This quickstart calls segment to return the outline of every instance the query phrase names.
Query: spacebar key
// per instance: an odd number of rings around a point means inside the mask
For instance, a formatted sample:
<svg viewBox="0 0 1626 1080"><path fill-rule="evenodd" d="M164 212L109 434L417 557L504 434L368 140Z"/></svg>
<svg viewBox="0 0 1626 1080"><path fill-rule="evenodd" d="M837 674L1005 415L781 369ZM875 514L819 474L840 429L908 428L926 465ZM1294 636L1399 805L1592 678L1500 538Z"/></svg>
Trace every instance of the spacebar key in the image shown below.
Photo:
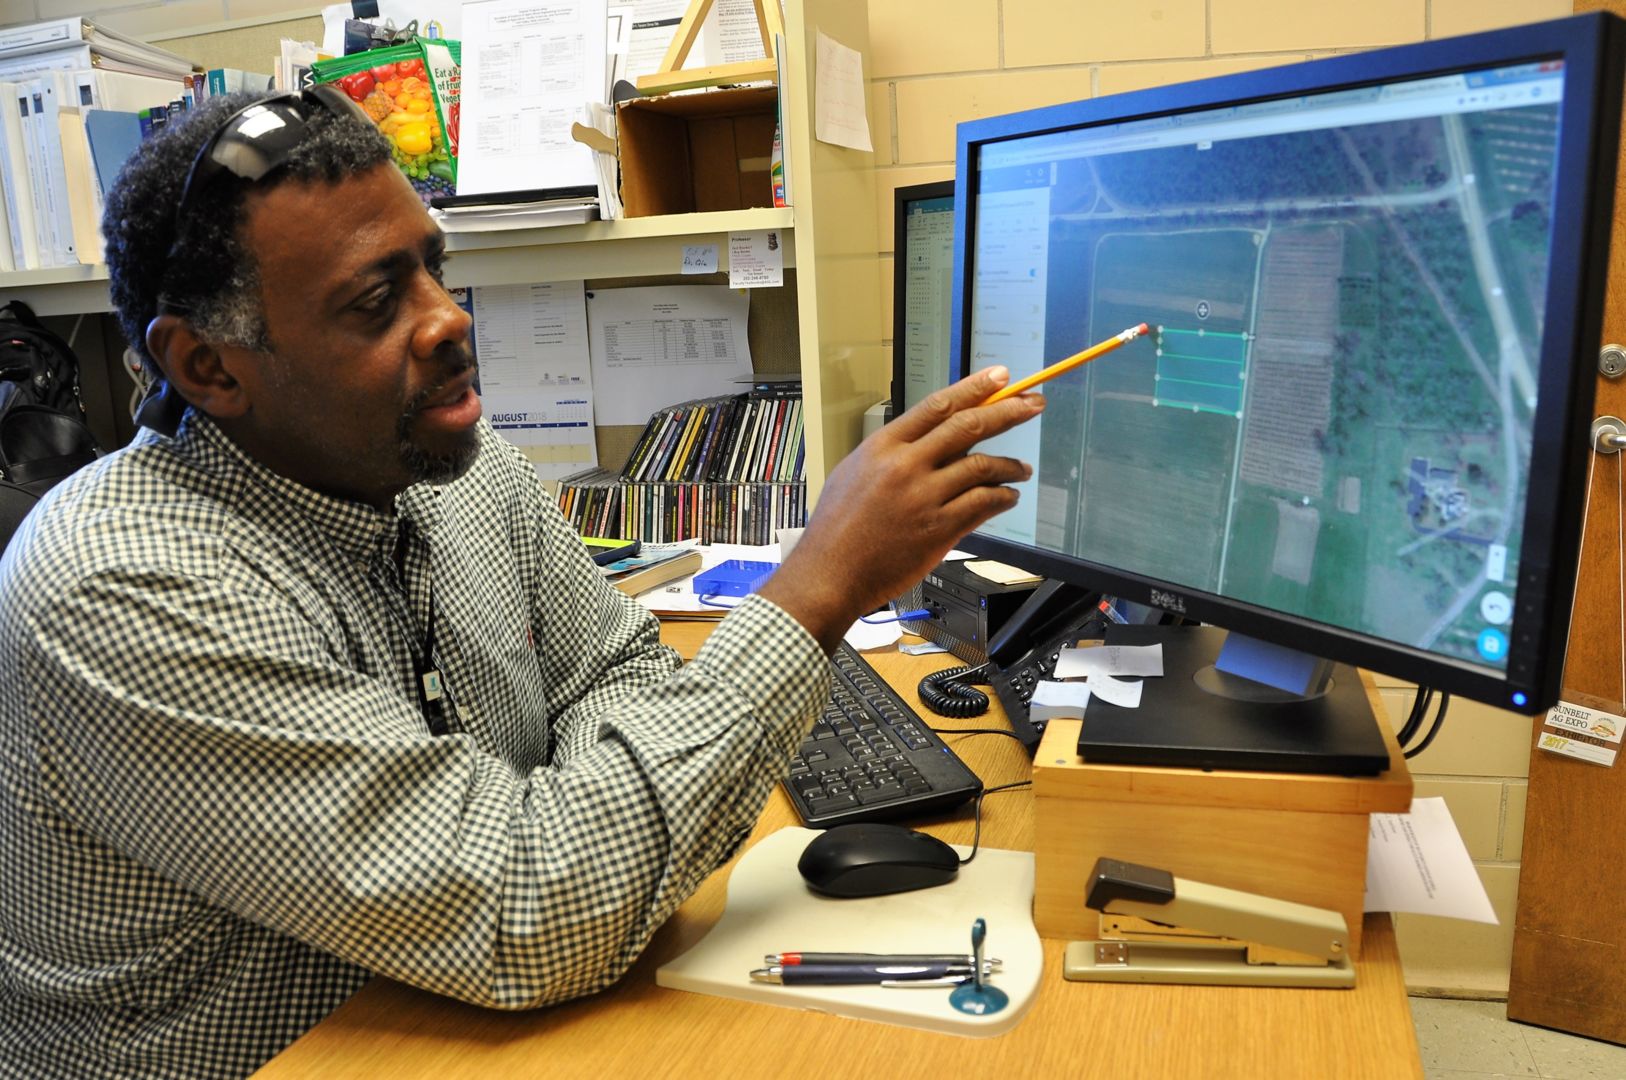
<svg viewBox="0 0 1626 1080"><path fill-rule="evenodd" d="M819 799L807 798L807 805L810 816L821 816L831 813L856 808L859 804L858 800L850 794L843 794Z"/></svg>
<svg viewBox="0 0 1626 1080"><path fill-rule="evenodd" d="M883 784L870 789L863 790L858 793L859 801L866 805L893 801L903 797L905 793L902 784Z"/></svg>

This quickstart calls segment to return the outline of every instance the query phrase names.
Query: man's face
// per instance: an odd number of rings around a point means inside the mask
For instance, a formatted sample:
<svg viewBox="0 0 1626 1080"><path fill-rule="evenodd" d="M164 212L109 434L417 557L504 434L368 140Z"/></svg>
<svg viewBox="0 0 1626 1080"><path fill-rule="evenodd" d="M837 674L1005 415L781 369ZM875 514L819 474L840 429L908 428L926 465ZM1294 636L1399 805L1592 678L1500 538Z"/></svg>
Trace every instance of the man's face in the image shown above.
<svg viewBox="0 0 1626 1080"><path fill-rule="evenodd" d="M320 491L386 508L394 495L418 480L449 480L465 472L477 453L476 423L481 413L467 337L470 319L440 284L444 240L405 178L389 163L336 184L288 182L249 199L242 237L258 263L263 309L272 352L268 355L227 347L220 351L247 392L251 408L227 429L244 449L274 471Z"/></svg>

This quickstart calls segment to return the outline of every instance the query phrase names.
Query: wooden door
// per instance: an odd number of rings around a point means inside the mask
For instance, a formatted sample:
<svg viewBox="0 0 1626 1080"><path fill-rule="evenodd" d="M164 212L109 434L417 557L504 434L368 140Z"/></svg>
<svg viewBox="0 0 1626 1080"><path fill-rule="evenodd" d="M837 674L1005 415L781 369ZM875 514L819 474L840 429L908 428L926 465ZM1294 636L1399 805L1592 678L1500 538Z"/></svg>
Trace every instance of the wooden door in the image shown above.
<svg viewBox="0 0 1626 1080"><path fill-rule="evenodd" d="M1626 907L1626 839L1621 823L1626 814L1626 756L1609 769L1533 748L1540 717L1533 726L1528 795L1508 1006L1508 1018L1626 1044ZM1626 491L1626 453L1595 456L1564 680L1564 699L1619 714L1626 711L1626 659L1622 653L1623 523L1622 491ZM1626 191L1621 186L1626 164L1618 171L1603 342L1626 343ZM1626 416L1626 380L1599 377L1594 415ZM1626 17L1626 0L1576 0L1575 12L1606 10Z"/></svg>

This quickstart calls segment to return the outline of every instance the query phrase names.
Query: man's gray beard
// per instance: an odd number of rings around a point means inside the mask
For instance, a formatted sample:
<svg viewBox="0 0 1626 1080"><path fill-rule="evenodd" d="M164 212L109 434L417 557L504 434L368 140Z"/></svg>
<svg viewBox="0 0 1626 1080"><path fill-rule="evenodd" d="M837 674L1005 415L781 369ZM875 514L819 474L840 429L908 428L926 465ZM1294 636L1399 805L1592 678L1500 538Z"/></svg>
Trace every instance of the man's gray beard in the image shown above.
<svg viewBox="0 0 1626 1080"><path fill-rule="evenodd" d="M398 444L398 454L400 462L416 482L443 484L457 479L466 473L478 457L480 446L479 440L471 429L469 443L450 454L430 454L403 434Z"/></svg>

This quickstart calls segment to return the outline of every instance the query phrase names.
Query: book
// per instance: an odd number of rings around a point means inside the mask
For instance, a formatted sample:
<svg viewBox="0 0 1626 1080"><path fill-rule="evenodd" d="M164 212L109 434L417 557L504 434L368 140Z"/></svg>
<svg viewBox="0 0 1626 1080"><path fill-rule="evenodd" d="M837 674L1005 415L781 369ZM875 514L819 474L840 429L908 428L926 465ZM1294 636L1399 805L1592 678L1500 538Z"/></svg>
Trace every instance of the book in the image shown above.
<svg viewBox="0 0 1626 1080"><path fill-rule="evenodd" d="M601 568L610 584L627 595L633 596L698 572L702 564L702 553L692 546L646 545L640 555L625 559ZM629 568L617 570L626 564Z"/></svg>
<svg viewBox="0 0 1626 1080"><path fill-rule="evenodd" d="M641 546L639 540L626 540L614 538L583 535L581 539L588 549L593 561L600 566L608 565L622 559L629 558L638 555Z"/></svg>
<svg viewBox="0 0 1626 1080"><path fill-rule="evenodd" d="M84 112L83 119L85 132L95 167L98 183L104 199L125 161L134 153L142 138L140 118L136 112L111 109L91 109Z"/></svg>
<svg viewBox="0 0 1626 1080"><path fill-rule="evenodd" d="M246 71L234 68L213 68L208 71L206 78L207 94L210 96L248 90L262 93L273 88L273 79L272 75Z"/></svg>

